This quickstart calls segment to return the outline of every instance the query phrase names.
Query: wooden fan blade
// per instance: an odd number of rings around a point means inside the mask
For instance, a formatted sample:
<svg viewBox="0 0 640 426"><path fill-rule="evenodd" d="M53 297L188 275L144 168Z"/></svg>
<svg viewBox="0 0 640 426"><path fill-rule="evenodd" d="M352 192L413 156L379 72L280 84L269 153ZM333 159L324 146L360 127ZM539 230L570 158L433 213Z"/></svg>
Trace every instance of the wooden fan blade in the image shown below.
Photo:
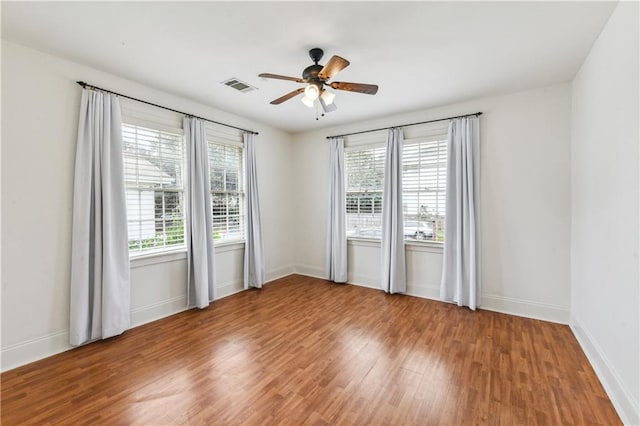
<svg viewBox="0 0 640 426"><path fill-rule="evenodd" d="M343 58L339 56L334 55L327 63L324 67L318 74L319 77L324 80L327 80L331 78L340 71L348 66L350 62Z"/></svg>
<svg viewBox="0 0 640 426"><path fill-rule="evenodd" d="M300 88L298 89L288 93L283 96L272 101L270 103L274 105L278 105L294 97L295 96L304 92L304 88Z"/></svg>
<svg viewBox="0 0 640 426"><path fill-rule="evenodd" d="M329 85L335 89L366 94L373 95L377 93L378 89L378 85L363 84L359 83L339 82L333 82Z"/></svg>
<svg viewBox="0 0 640 426"><path fill-rule="evenodd" d="M263 73L258 75L260 76L258 77L276 79L284 80L293 81L301 83L305 83L307 81L302 79L298 78L279 75L267 73Z"/></svg>

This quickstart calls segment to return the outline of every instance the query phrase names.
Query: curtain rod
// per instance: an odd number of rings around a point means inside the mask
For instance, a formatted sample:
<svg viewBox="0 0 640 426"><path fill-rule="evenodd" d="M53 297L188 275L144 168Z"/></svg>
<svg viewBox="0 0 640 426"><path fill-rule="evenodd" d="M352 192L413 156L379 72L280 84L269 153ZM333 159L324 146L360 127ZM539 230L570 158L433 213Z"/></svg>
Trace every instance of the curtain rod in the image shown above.
<svg viewBox="0 0 640 426"><path fill-rule="evenodd" d="M88 88L87 87L113 94L118 96L163 109L178 113L184 115L189 116L213 123L232 128L245 132L250 133L257 135L260 133L253 131L230 125L194 115L153 103L122 94L95 86L82 81L77 81L77 83L84 88Z"/></svg>
<svg viewBox="0 0 640 426"><path fill-rule="evenodd" d="M473 116L479 116L483 114L482 112L476 112L476 113L461 115L452 117L437 119L426 121L407 124L395 126L386 127L375 129L356 132L332 136L325 137L328 139L336 137L341 137L360 134L378 131L394 128L404 127L430 123L449 120L453 119L466 117Z"/></svg>

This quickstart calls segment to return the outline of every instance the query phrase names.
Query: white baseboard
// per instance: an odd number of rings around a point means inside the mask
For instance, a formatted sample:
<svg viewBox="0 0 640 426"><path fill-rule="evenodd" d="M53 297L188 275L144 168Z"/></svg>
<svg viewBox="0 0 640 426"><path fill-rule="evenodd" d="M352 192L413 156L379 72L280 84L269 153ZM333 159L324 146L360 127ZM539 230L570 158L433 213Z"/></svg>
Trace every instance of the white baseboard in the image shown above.
<svg viewBox="0 0 640 426"><path fill-rule="evenodd" d="M421 286L411 283L407 283L407 290L406 294L412 296L433 300L440 301L440 291L439 287L427 286Z"/></svg>
<svg viewBox="0 0 640 426"><path fill-rule="evenodd" d="M69 344L69 335L68 330L63 330L23 342L8 346L1 351L1 371L4 372L18 367L75 348ZM131 312L131 329L139 326L186 310L186 296L179 296L162 302L134 309Z"/></svg>
<svg viewBox="0 0 640 426"><path fill-rule="evenodd" d="M221 299L227 297L245 290L244 285L244 280L234 280L229 282L223 283L216 287L216 295L215 300Z"/></svg>
<svg viewBox="0 0 640 426"><path fill-rule="evenodd" d="M23 342L8 346L1 351L1 368L2 372L13 369L18 367L47 357L59 353L64 352L72 348L69 343L69 335L68 330L63 330Z"/></svg>
<svg viewBox="0 0 640 426"><path fill-rule="evenodd" d="M243 280L235 280L224 284L223 284L216 288L217 292L216 300L224 298L241 292L245 290ZM280 278L290 275L294 273L294 266L283 266L285 267L276 268L265 273L265 284Z"/></svg>
<svg viewBox="0 0 640 426"><path fill-rule="evenodd" d="M564 307L525 300L494 295L482 295L480 309L504 313L513 315L559 323L568 324L569 316L569 309ZM440 290L439 286L420 285L417 283L407 283L407 290L405 294L412 296L433 300L440 300ZM349 284L376 289L380 289L380 282L379 277L370 276L359 274L349 274ZM295 267L300 274L314 276L304 272L312 267Z"/></svg>
<svg viewBox="0 0 640 426"><path fill-rule="evenodd" d="M433 300L439 300L439 288L421 286L414 283L407 283L407 290L404 294L411 296ZM379 278L362 275L352 275L348 283L350 284L382 291Z"/></svg>
<svg viewBox="0 0 640 426"><path fill-rule="evenodd" d="M589 332L580 325L576 318L571 316L570 327L588 359L611 401L625 425L640 425L640 406L633 399L616 370L612 367L610 362L598 344Z"/></svg>
<svg viewBox="0 0 640 426"><path fill-rule="evenodd" d="M560 307L542 304L534 302L517 299L492 296L482 296L482 302L481 309L552 322L567 324L568 312L564 309ZM404 294L411 296L432 300L441 301L440 296L440 288L433 286L421 286L416 284L408 283L407 290ZM348 283L353 285L380 290L379 280L375 278L358 275L353 275Z"/></svg>
<svg viewBox="0 0 640 426"><path fill-rule="evenodd" d="M363 287L381 290L380 285L380 277L374 277L370 276L355 274L349 274L348 281L349 284L355 285Z"/></svg>
<svg viewBox="0 0 640 426"><path fill-rule="evenodd" d="M480 310L482 309L530 318L535 319L564 324L569 324L569 311L568 307L541 303L527 300L513 298L496 295L487 294L481 296Z"/></svg>
<svg viewBox="0 0 640 426"><path fill-rule="evenodd" d="M283 267L277 268L266 272L266 282L274 281L275 280L295 273L296 269L293 265L288 265Z"/></svg>
<svg viewBox="0 0 640 426"><path fill-rule="evenodd" d="M308 276L321 279L326 279L326 272L323 268L319 268L314 266L304 265L295 265L295 273L302 275Z"/></svg>
<svg viewBox="0 0 640 426"><path fill-rule="evenodd" d="M186 296L179 296L168 300L134 309L131 312L131 328L132 328L181 312L187 310Z"/></svg>

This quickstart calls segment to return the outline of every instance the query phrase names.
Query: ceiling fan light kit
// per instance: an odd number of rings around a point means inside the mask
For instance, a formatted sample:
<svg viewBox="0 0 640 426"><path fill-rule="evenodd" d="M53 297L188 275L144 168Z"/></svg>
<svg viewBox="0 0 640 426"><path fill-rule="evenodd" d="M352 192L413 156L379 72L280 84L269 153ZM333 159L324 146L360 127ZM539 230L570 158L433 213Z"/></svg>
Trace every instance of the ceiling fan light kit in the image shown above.
<svg viewBox="0 0 640 426"><path fill-rule="evenodd" d="M309 56L315 64L303 69L302 78L298 78L266 73L259 74L259 77L292 81L299 83L307 83L306 87L295 90L284 95L272 101L271 104L278 105L304 92L304 96L301 100L304 105L310 108L313 108L317 99L324 113L335 111L337 108L334 102L336 95L323 87L326 85L336 90L373 95L377 94L378 86L369 84L341 82L329 82L336 74L351 64L345 59L335 55L324 66L318 64L324 53L322 49L318 48L314 48L309 51Z"/></svg>
<svg viewBox="0 0 640 426"><path fill-rule="evenodd" d="M314 101L310 99L305 96L301 100L304 105L310 108L313 108L314 104Z"/></svg>
<svg viewBox="0 0 640 426"><path fill-rule="evenodd" d="M328 113L329 112L335 111L337 108L336 104L332 102L333 103L328 103L321 97L319 100L323 110L324 111Z"/></svg>
<svg viewBox="0 0 640 426"><path fill-rule="evenodd" d="M333 103L334 100L336 95L326 89L324 89L321 95L321 98L324 103L328 105Z"/></svg>
<svg viewBox="0 0 640 426"><path fill-rule="evenodd" d="M304 91L305 95L305 97L313 101L314 100L318 98L319 94L320 91L316 85L312 83L307 86Z"/></svg>

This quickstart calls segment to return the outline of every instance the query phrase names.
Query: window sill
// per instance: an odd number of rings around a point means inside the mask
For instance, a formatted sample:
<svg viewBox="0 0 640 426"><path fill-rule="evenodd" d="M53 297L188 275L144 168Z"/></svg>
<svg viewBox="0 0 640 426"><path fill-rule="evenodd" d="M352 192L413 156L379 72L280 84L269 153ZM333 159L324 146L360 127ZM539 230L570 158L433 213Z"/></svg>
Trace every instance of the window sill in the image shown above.
<svg viewBox="0 0 640 426"><path fill-rule="evenodd" d="M228 241L214 242L214 249L216 254L231 251L244 249L245 244L245 240L232 240Z"/></svg>
<svg viewBox="0 0 640 426"><path fill-rule="evenodd" d="M183 246L182 247L169 250L162 250L150 251L142 253L130 254L130 262L131 268L135 268L145 266L162 263L165 263L179 260L183 260L187 258L187 248Z"/></svg>
<svg viewBox="0 0 640 426"><path fill-rule="evenodd" d="M355 237L347 237L347 243L354 246L377 247L379 248L381 244L381 240L377 238Z"/></svg>
<svg viewBox="0 0 640 426"><path fill-rule="evenodd" d="M405 241L405 250L412 252L426 252L442 254L444 249L444 243L441 243L429 241L417 241L413 240L411 241Z"/></svg>
<svg viewBox="0 0 640 426"><path fill-rule="evenodd" d="M178 248L159 250L152 250L139 253L130 254L129 256L131 268L136 268L150 265L187 259L187 248L183 246ZM231 251L244 249L245 241L243 240L234 240L214 243L214 250L216 254Z"/></svg>
<svg viewBox="0 0 640 426"><path fill-rule="evenodd" d="M442 253L444 248L444 244L435 242L425 241L405 240L405 250L408 251L425 252ZM348 244L353 246L374 247L379 248L382 240L374 238L348 237L347 240Z"/></svg>

